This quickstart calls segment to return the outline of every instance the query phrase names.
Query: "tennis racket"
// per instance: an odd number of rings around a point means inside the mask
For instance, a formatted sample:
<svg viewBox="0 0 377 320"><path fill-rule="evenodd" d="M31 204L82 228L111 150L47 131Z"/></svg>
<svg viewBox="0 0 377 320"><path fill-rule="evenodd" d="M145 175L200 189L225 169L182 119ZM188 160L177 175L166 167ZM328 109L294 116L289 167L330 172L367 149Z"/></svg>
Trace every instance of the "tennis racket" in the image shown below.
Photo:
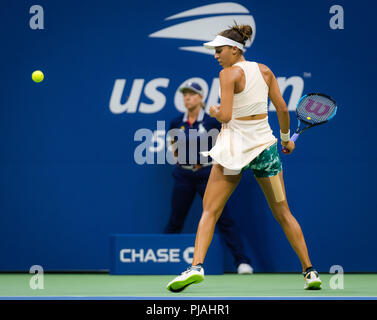
<svg viewBox="0 0 377 320"><path fill-rule="evenodd" d="M292 136L290 139L294 142L298 139L299 135L309 128L325 123L332 119L335 115L337 111L337 105L335 100L328 96L324 94L320 93L310 93L300 98L297 104L296 110L296 114L298 123L296 132ZM285 153L288 153L288 151L284 146L281 150Z"/></svg>

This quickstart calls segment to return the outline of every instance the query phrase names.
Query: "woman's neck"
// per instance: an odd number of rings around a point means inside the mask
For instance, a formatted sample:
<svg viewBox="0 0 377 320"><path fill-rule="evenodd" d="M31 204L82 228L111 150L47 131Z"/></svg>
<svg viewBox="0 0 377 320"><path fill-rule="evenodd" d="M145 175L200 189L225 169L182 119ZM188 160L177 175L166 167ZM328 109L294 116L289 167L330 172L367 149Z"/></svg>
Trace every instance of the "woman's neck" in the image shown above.
<svg viewBox="0 0 377 320"><path fill-rule="evenodd" d="M232 65L237 64L235 63L246 61L243 55L241 55Z"/></svg>

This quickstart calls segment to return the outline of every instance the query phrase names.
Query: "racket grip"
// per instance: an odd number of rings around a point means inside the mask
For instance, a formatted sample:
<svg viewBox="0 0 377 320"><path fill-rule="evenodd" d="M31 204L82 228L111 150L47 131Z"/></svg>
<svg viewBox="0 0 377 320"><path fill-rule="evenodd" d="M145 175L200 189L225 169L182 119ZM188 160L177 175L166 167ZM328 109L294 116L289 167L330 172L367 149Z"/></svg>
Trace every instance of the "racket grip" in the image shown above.
<svg viewBox="0 0 377 320"><path fill-rule="evenodd" d="M294 142L298 139L299 135L298 133L294 133L290 139L290 140Z"/></svg>
<svg viewBox="0 0 377 320"><path fill-rule="evenodd" d="M298 133L294 133L290 139L290 140L294 142L298 139L299 135ZM283 154L284 153L288 153L288 151L284 146L282 149Z"/></svg>

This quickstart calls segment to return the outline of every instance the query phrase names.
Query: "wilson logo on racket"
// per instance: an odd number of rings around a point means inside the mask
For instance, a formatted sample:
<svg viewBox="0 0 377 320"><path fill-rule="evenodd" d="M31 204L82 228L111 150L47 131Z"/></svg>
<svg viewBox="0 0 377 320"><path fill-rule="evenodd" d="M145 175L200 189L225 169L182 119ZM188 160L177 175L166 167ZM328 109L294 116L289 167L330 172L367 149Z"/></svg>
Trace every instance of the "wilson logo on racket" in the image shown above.
<svg viewBox="0 0 377 320"><path fill-rule="evenodd" d="M297 104L296 111L296 115L298 123L297 130L292 136L290 140L294 142L298 139L299 135L309 128L325 123L332 119L335 115L337 111L337 106L336 101L329 96L321 93L310 93L300 98ZM284 146L281 150L285 153L289 152Z"/></svg>
<svg viewBox="0 0 377 320"><path fill-rule="evenodd" d="M213 55L214 50L209 50L203 47L202 42L211 41L218 32L227 28L236 21L240 24L246 24L251 26L253 30L253 34L251 40L247 41L245 47L250 47L255 37L256 28L254 18L245 7L237 3L231 2L222 2L198 7L182 12L166 18L165 20L179 19L203 15L217 15L211 17L201 18L190 21L182 22L155 32L149 35L149 37L156 38L166 38L192 40L202 41L199 46L191 46L179 47L180 50L189 51L206 54Z"/></svg>
<svg viewBox="0 0 377 320"><path fill-rule="evenodd" d="M314 101L315 100L309 99L305 109L308 113L310 113L314 114L318 116L322 116L326 114L331 110L330 106L322 104L322 103Z"/></svg>

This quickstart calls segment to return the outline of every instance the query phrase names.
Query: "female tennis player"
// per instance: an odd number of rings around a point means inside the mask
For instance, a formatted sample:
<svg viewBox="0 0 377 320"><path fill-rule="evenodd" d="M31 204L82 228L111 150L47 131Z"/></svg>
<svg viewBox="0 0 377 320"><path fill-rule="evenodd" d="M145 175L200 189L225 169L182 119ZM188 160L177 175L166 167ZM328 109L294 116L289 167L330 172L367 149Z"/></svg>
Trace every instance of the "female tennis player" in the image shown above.
<svg viewBox="0 0 377 320"><path fill-rule="evenodd" d="M203 199L203 213L197 229L193 262L191 266L167 285L167 289L173 292L179 292L194 283L198 283L204 280L204 270L203 265L206 253L211 242L216 224L227 201L237 186L244 170L251 168L262 190L274 216L284 230L286 236L301 262L305 281L304 289L321 289L321 281L316 270L312 266L302 231L298 223L290 211L287 201L282 172L282 166L277 149L277 140L274 136L268 122L267 105L268 96L276 108L280 129L281 144L288 150L287 154L291 154L295 147L294 142L290 140L290 125L288 108L282 96L276 79L272 71L266 65L244 60L244 46L246 42L252 35L252 28L247 25L235 26L222 32L213 41L203 44L207 49L215 49L215 58L223 68L219 74L221 99L220 106L211 106L209 111L211 116L222 122L222 128L215 145L208 153L214 161Z"/></svg>

